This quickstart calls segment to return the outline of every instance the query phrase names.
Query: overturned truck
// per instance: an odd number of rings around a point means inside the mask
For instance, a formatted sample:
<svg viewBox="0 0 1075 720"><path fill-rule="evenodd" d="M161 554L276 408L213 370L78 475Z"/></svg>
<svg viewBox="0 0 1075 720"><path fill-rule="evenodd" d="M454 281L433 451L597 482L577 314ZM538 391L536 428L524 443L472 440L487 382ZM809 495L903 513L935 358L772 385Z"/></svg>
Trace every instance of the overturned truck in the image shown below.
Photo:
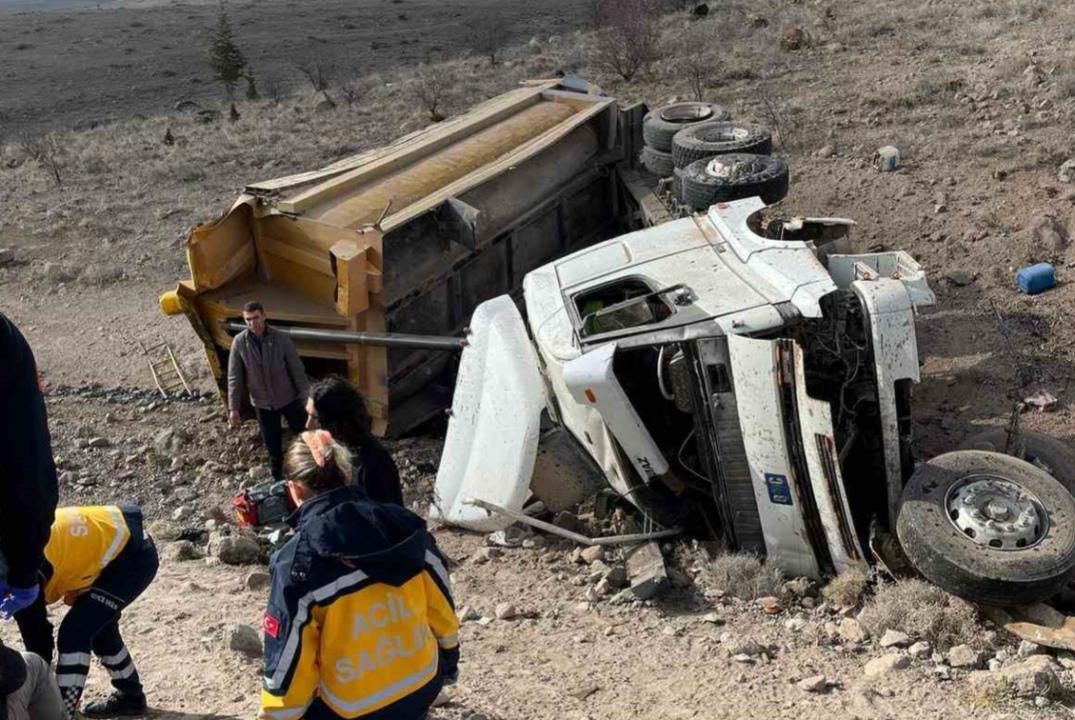
<svg viewBox="0 0 1075 720"><path fill-rule="evenodd" d="M911 450L911 388L920 379L914 313L935 300L919 265L904 252L845 254L849 221L769 218L759 198L715 204L708 212L614 238L534 270L524 280L526 324L509 298L494 299L477 309L463 358L440 472L434 515L463 526L487 531L510 522L530 486L543 418L564 429L580 451L574 472L582 476L590 465L616 491L657 525L687 527L736 548L763 554L793 576L824 577L882 562L897 568L902 560L948 591L993 606L1040 602L1065 587L1075 566L1075 498L1046 467L998 452L960 449L916 466ZM544 479L538 475L533 490L540 496Z"/></svg>
<svg viewBox="0 0 1075 720"><path fill-rule="evenodd" d="M767 134L731 125L717 107L699 103L647 113L643 105L625 108L577 78L532 82L456 118L321 170L248 186L223 218L194 229L186 245L191 277L160 299L165 313L184 313L205 343L209 365L223 388L225 360L245 301L260 299L275 327L291 333L311 375L345 373L365 392L378 434L401 433L452 405L431 515L479 531L504 527L532 493L548 501L581 497L600 480L637 508L648 525L683 528L768 557L789 574L822 577L875 563L910 566L949 591L996 607L1038 602L1065 586L1075 566L1075 462L1046 443L1013 442L948 453L915 466L910 405L920 369L914 322L917 308L935 303L922 269L906 252L851 254L850 220L778 216L772 207L787 191L787 164L767 157Z"/></svg>

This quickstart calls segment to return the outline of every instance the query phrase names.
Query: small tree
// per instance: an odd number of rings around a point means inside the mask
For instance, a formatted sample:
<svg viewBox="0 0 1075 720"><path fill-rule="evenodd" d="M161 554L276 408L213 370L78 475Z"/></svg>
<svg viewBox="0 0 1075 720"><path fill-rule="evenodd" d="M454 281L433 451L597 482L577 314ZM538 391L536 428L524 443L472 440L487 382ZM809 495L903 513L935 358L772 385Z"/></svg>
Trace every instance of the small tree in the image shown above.
<svg viewBox="0 0 1075 720"><path fill-rule="evenodd" d="M489 13L480 17L472 24L471 33L471 46L474 51L488 58L491 67L495 67L499 53L510 39L510 35L507 23L502 15L495 13Z"/></svg>
<svg viewBox="0 0 1075 720"><path fill-rule="evenodd" d="M254 75L252 71L248 71L245 77L246 87L245 96L247 100L254 101L261 99L258 91Z"/></svg>
<svg viewBox="0 0 1075 720"><path fill-rule="evenodd" d="M630 82L636 74L658 57L660 33L657 21L656 5L653 0L602 0L599 14L602 26L597 34L595 48L595 61Z"/></svg>
<svg viewBox="0 0 1075 720"><path fill-rule="evenodd" d="M238 83L244 77L247 66L246 60L235 41L233 32L222 2L217 28L214 32L209 44L207 62L215 80L223 84L228 100L234 99L234 91Z"/></svg>

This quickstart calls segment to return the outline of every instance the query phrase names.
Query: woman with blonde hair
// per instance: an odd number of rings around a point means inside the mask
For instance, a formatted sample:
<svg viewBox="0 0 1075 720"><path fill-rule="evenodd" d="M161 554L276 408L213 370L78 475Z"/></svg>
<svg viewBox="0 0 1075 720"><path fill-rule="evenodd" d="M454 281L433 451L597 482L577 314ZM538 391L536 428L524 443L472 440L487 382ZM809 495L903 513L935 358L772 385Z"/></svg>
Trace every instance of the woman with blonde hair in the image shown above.
<svg viewBox="0 0 1075 720"><path fill-rule="evenodd" d="M305 431L288 450L284 468L290 491L298 504L293 537L272 557L270 599L263 618L265 679L259 717L269 720L364 718L371 720L418 720L424 717L444 684L455 681L459 654L458 629L445 561L421 518L402 507L374 502L351 483L351 458L347 449L324 430Z"/></svg>

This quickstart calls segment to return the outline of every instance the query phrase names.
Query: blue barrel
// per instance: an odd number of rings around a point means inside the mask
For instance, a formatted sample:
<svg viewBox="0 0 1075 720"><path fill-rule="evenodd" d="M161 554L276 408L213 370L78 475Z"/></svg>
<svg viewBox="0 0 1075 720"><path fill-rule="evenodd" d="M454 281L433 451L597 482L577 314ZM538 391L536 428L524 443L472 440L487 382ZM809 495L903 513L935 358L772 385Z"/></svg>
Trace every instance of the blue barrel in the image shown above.
<svg viewBox="0 0 1075 720"><path fill-rule="evenodd" d="M1016 277L1018 287L1021 292L1032 295L1045 291L1055 286L1055 277L1053 265L1047 263L1040 263L1018 270Z"/></svg>

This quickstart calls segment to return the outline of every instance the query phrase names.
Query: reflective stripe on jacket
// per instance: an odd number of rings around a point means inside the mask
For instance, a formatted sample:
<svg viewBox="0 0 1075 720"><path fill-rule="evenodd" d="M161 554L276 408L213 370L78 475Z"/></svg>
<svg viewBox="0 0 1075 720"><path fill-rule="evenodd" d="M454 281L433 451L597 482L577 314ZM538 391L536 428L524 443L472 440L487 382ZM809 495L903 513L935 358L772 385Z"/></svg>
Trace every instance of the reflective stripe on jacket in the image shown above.
<svg viewBox="0 0 1075 720"><path fill-rule="evenodd" d="M265 675L260 717L269 720L298 720L316 703L321 716L416 719L426 712L447 676L454 676L458 659L458 622L454 612L445 562L421 519L406 509L368 501L354 488L340 488L301 506L297 533L274 557L271 565L272 587L265 617Z"/></svg>
<svg viewBox="0 0 1075 720"><path fill-rule="evenodd" d="M130 538L130 531L120 508L116 506L98 507L76 507L60 508L56 512L49 541L45 548L45 556L52 569L52 574L45 586L45 603L50 604L59 601L66 593L89 588L108 564L123 550Z"/></svg>

